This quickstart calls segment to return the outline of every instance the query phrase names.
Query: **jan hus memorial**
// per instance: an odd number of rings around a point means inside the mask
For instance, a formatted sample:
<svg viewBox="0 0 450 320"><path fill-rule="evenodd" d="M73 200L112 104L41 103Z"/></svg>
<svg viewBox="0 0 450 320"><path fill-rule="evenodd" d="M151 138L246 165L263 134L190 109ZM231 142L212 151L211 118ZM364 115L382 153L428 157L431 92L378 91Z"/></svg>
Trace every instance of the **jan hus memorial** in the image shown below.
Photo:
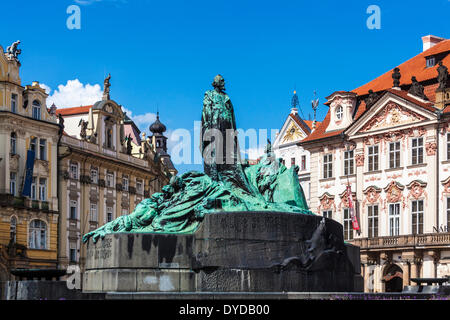
<svg viewBox="0 0 450 320"><path fill-rule="evenodd" d="M85 235L83 239L87 247L86 270L83 279L83 292L351 292L362 291L362 280L360 272L359 248L344 242L342 225L335 221L314 214L309 210L294 167L287 169L280 159L276 159L269 140L264 155L259 163L250 166L241 162L233 106L226 92L223 76L217 75L212 84L214 89L206 91L203 101L201 149L204 161L204 172L191 171L171 178L170 183L157 193L142 201L131 214L122 216Z"/></svg>

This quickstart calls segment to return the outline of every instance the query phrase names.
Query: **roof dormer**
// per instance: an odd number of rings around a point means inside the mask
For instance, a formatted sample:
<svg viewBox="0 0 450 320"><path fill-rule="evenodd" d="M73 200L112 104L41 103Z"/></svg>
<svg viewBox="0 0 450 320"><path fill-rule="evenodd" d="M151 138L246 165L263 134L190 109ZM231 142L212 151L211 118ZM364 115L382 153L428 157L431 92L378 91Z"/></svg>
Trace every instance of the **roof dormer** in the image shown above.
<svg viewBox="0 0 450 320"><path fill-rule="evenodd" d="M328 100L325 104L329 105L330 121L326 131L327 132L344 129L352 123L353 119L353 115L356 105L356 94L352 92L338 91L325 98Z"/></svg>

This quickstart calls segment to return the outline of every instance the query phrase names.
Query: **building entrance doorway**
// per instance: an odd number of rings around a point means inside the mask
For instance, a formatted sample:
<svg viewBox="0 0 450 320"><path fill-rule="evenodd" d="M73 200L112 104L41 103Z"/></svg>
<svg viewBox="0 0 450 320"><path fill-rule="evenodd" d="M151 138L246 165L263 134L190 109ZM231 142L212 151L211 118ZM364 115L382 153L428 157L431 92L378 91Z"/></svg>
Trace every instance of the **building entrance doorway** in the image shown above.
<svg viewBox="0 0 450 320"><path fill-rule="evenodd" d="M403 289L403 274L402 270L398 265L394 264L391 265L387 267L386 268L384 274L383 281L385 284L385 292L401 292Z"/></svg>

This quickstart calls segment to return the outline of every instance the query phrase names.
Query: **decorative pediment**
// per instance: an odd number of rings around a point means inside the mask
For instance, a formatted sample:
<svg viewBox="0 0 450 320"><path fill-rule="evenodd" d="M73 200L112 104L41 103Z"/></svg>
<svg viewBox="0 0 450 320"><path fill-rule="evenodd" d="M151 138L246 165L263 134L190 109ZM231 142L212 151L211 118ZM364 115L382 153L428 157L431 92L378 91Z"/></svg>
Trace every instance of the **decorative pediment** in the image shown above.
<svg viewBox="0 0 450 320"><path fill-rule="evenodd" d="M425 190L425 188L427 184L426 182L419 180L415 180L413 181L407 185L407 187L410 191L409 190L408 198L418 199L424 196L427 198L427 194Z"/></svg>
<svg viewBox="0 0 450 320"><path fill-rule="evenodd" d="M400 202L403 198L403 193L402 193L405 187L401 184L395 181L391 181L384 189L386 193L386 198L388 202L392 203L396 202Z"/></svg>
<svg viewBox="0 0 450 320"><path fill-rule="evenodd" d="M320 204L318 208L318 212L320 212L323 210L329 210L331 209L335 211L336 209L335 203L334 200L334 196L330 194L327 192L325 192L320 198L319 196Z"/></svg>
<svg viewBox="0 0 450 320"><path fill-rule="evenodd" d="M341 202L339 206L339 210L341 210L342 206L343 208L347 208L349 207L348 196L348 190L346 189L340 194L339 195L341 199ZM354 202L358 201L357 200L356 196L356 192L351 192L352 200Z"/></svg>
<svg viewBox="0 0 450 320"><path fill-rule="evenodd" d="M288 126L284 132L284 134L281 138L281 144L297 141L302 139L306 137L304 133L294 121L290 121L289 125Z"/></svg>
<svg viewBox="0 0 450 320"><path fill-rule="evenodd" d="M363 190L363 194L365 195L362 206L364 207L366 203L374 204L380 201L380 196L382 189L376 186L370 186Z"/></svg>
<svg viewBox="0 0 450 320"><path fill-rule="evenodd" d="M361 129L360 132L365 132L394 127L407 124L418 122L426 119L424 116L420 115L393 102L389 102L384 108L369 120L366 123Z"/></svg>

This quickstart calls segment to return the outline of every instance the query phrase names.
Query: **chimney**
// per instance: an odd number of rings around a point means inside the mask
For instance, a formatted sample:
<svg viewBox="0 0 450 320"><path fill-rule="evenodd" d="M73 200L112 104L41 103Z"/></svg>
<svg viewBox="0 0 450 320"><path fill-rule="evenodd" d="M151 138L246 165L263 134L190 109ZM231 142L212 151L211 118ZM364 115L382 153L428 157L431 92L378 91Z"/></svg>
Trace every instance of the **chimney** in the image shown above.
<svg viewBox="0 0 450 320"><path fill-rule="evenodd" d="M446 40L443 38L431 35L427 35L422 37L423 45L423 51L425 51L429 49L441 41Z"/></svg>

